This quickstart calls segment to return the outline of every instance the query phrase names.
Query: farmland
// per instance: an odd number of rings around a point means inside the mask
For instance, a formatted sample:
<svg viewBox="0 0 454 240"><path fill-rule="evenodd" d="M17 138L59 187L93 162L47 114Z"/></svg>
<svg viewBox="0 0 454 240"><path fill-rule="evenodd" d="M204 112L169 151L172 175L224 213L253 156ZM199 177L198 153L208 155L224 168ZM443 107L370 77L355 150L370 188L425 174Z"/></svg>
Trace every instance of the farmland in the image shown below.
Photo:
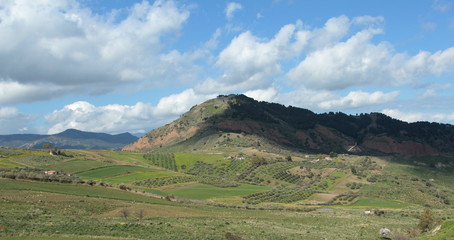
<svg viewBox="0 0 454 240"><path fill-rule="evenodd" d="M0 172L6 178L0 178L0 235L7 239L44 239L53 236L57 239L92 239L100 237L110 239L241 239L319 239L323 238L342 239L377 239L379 226L385 226L393 230L395 235L408 236L416 227L419 215L424 208L430 207L440 223L442 236L452 236L452 204L454 190L448 183L451 179L450 170L408 165L408 159L392 161L385 158L341 155L333 158L321 155L294 156L295 161L289 161L287 157L269 154L233 156L225 154L189 153L154 153L144 154L102 150L67 150L65 156L51 156L39 150L1 149ZM367 209L381 209L385 216L367 216L362 213ZM43 170L54 170L60 172L54 176L45 176Z"/></svg>

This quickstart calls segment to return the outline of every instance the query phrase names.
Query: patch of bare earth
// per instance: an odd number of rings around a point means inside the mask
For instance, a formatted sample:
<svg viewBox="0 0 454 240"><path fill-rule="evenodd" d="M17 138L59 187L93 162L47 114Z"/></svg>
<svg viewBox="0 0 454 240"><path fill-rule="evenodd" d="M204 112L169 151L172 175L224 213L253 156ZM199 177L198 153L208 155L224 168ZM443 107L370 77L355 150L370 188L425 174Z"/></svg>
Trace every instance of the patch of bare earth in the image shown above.
<svg viewBox="0 0 454 240"><path fill-rule="evenodd" d="M415 142L416 141L406 141L398 142L394 139L390 137L386 136L373 136L375 137L370 137L365 140L362 145L368 148L377 150L386 153L397 153L401 154L418 156L423 155L430 155L441 154L439 152L427 144Z"/></svg>
<svg viewBox="0 0 454 240"><path fill-rule="evenodd" d="M326 193L317 193L313 195L310 199L311 202L313 203L317 203L319 204L328 202L334 199L339 194L335 193L332 193L328 192Z"/></svg>

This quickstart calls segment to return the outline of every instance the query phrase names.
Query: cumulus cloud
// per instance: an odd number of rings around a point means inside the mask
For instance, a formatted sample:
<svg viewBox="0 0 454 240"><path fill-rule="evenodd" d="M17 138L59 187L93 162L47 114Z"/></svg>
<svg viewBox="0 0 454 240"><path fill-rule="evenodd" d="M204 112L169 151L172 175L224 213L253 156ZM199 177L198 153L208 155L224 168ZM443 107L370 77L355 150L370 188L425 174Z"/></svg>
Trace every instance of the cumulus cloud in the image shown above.
<svg viewBox="0 0 454 240"><path fill-rule="evenodd" d="M330 91L320 90L314 90L303 88L301 88L294 91L289 92L285 93L281 93L276 97L276 101L288 105L309 109L314 111L317 110L321 110L319 105L320 103L332 100L338 98L334 93Z"/></svg>
<svg viewBox="0 0 454 240"><path fill-rule="evenodd" d="M326 30L321 31L321 36L309 39L309 45L313 39L335 39L334 41L326 40L322 47L317 46L309 51L304 59L295 67L289 71L287 75L293 85L315 89L340 90L355 86L374 85L400 85L410 83L428 75L440 75L454 69L454 47L432 53L423 51L412 57L404 53L396 53L392 46L386 42L375 43L371 40L375 35L383 33L383 29L374 27L376 24L369 25L344 41L339 41L339 38L344 35L352 24L361 25L372 20L362 17L360 21L356 18L350 21L346 21L345 17L329 19L326 25L343 26L342 30L334 34ZM313 33L320 32L316 29Z"/></svg>
<svg viewBox="0 0 454 240"><path fill-rule="evenodd" d="M204 101L212 98L216 97L216 94L203 94L197 93L192 89L188 89L178 94L173 94L167 97L162 98L157 105L153 112L157 116L167 117L172 116L177 116L182 114L189 110L191 107Z"/></svg>
<svg viewBox="0 0 454 240"><path fill-rule="evenodd" d="M278 91L273 87L271 87L267 89L263 89L251 90L246 92L243 94L254 99L260 101L274 102L277 96L278 96Z"/></svg>
<svg viewBox="0 0 454 240"><path fill-rule="evenodd" d="M116 133L128 131L133 133L142 132L150 129L148 128L154 124L151 123L153 118L153 107L149 104L139 102L131 106L114 104L97 107L85 101L80 101L64 106L61 110L56 110L44 117L51 126L48 131L48 134L53 134L58 133L70 128L86 131Z"/></svg>
<svg viewBox="0 0 454 240"><path fill-rule="evenodd" d="M243 8L241 4L236 2L229 2L226 7L225 12L227 19L232 19L235 12L242 9Z"/></svg>
<svg viewBox="0 0 454 240"><path fill-rule="evenodd" d="M385 109L381 112L391 117L402 120L402 121L411 122L424 121L435 122L454 123L454 113L433 113L411 112L403 112L397 109Z"/></svg>
<svg viewBox="0 0 454 240"><path fill-rule="evenodd" d="M275 36L271 39L263 39L254 35L249 31L243 32L233 39L228 46L221 51L217 58L215 66L222 70L223 73L221 77L207 79L197 87L197 91L214 92L224 91L228 92L262 88L266 85L270 85L271 77L275 76L281 72L281 68L280 61L294 57L300 54L306 43L307 37L307 33L301 29L302 23L298 21L296 24L290 24L283 26Z"/></svg>
<svg viewBox="0 0 454 240"><path fill-rule="evenodd" d="M371 93L360 91L351 91L347 96L337 99L332 100L324 101L319 104L320 108L325 109L341 109L356 108L371 105L381 104L392 101L399 95L398 91L391 92L389 93L385 93L378 91Z"/></svg>
<svg viewBox="0 0 454 240"><path fill-rule="evenodd" d="M138 102L134 105L127 105L111 104L103 106L97 106L85 101L80 101L69 104L60 109L48 114L45 118L50 127L48 131L49 134L58 133L70 128L86 131L99 132L118 133L122 132L141 133L146 132L163 125L175 119L187 111L194 105L198 104L208 99L216 97L213 95L196 94L191 88L178 94L174 94L161 99L156 106L146 103Z"/></svg>
<svg viewBox="0 0 454 240"><path fill-rule="evenodd" d="M96 15L89 10L81 7L77 2L68 0L56 1L34 0L35 1L19 0L17 1L1 1L0 6L0 43L1 47L0 52L0 84L14 87L6 95L2 96L1 103L27 102L47 99L71 92L96 94L110 92L120 85L143 81L150 85L156 85L164 79L178 81L190 78L195 70L191 64L193 56L189 54L175 51L165 52L163 38L176 35L189 16L189 12L170 1L155 1L152 5L145 1L136 4L127 12L127 16L122 19ZM183 68L174 68L180 63L186 63ZM34 92L30 96L25 92Z"/></svg>

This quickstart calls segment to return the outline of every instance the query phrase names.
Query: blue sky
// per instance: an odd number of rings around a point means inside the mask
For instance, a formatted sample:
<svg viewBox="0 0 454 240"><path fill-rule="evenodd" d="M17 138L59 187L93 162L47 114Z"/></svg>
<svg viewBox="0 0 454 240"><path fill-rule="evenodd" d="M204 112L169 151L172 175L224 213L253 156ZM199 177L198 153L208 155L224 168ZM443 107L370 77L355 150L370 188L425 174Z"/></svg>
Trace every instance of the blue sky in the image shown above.
<svg viewBox="0 0 454 240"><path fill-rule="evenodd" d="M454 0L390 1L386 0L308 1L298 0L226 1L204 0L200 1L66 0L56 1L34 0L0 1L0 125L0 134L27 133L57 133L69 128L91 131L113 133L128 132L140 134L170 122L193 106L220 94L241 93L259 100L268 101L310 109L315 112L342 111L350 114L380 112L405 121L432 121L454 124Z"/></svg>

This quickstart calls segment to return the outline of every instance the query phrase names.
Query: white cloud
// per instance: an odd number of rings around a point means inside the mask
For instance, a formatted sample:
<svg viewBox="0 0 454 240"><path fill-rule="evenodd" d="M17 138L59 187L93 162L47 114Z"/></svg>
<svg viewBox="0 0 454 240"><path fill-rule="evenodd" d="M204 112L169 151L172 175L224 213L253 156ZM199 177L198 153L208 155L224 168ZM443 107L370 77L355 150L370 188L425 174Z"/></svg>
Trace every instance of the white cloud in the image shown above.
<svg viewBox="0 0 454 240"><path fill-rule="evenodd" d="M243 94L254 99L258 101L274 102L278 94L278 92L275 88L271 87L267 89L260 89L248 91Z"/></svg>
<svg viewBox="0 0 454 240"><path fill-rule="evenodd" d="M4 80L0 78L0 104L11 104L19 102L31 102L51 97L58 97L68 93L72 89L69 87L58 86L51 83L40 83L22 84L14 81L8 80Z"/></svg>
<svg viewBox="0 0 454 240"><path fill-rule="evenodd" d="M321 90L314 90L303 88L302 88L286 93L281 93L276 97L276 101L288 105L292 105L290 106L305 108L313 111L320 109L319 103L328 101L338 98L335 94L329 91Z"/></svg>
<svg viewBox="0 0 454 240"><path fill-rule="evenodd" d="M167 117L172 116L174 117L182 114L189 110L191 107L204 101L212 98L216 97L216 94L200 94L196 93L193 89L188 89L178 94L173 94L167 97L162 98L159 102L156 107L153 111L154 115L158 116Z"/></svg>
<svg viewBox="0 0 454 240"><path fill-rule="evenodd" d="M220 92L218 91L227 92L262 88L270 83L271 77L275 76L281 72L281 68L280 61L294 57L300 54L306 43L307 39L307 33L299 28L303 27L301 21L294 24L284 25L272 39L262 39L253 35L250 31L244 32L234 38L226 48L221 51L215 65L223 71L223 75L217 78L209 78L197 87L197 91L202 92Z"/></svg>
<svg viewBox="0 0 454 240"><path fill-rule="evenodd" d="M413 112L407 113L409 112L403 112L399 110L395 109L385 109L381 112L391 117L402 120L402 121L411 122L423 121L436 122L453 123L454 121L454 113L447 114L437 113L431 113Z"/></svg>
<svg viewBox="0 0 454 240"><path fill-rule="evenodd" d="M318 37L309 39L309 45L313 45L312 41L316 39L322 39L321 43L310 50L305 58L295 67L289 71L287 75L293 85L299 87L303 86L307 88L315 89L338 90L355 86L374 85L400 85L411 83L429 75L440 75L446 72L452 72L454 68L454 47L433 53L422 51L414 56L409 56L403 53L396 53L392 46L388 42L373 43L372 37L383 32L381 28L375 28L376 24L366 27L344 41L339 40L348 30L349 25L343 17L328 20L326 25L341 26L339 32L326 30L334 27L325 27L320 30L314 30L311 34L317 33ZM362 17L362 19L356 18L349 22L362 25L372 20ZM380 22L380 17L376 22Z"/></svg>
<svg viewBox="0 0 454 240"><path fill-rule="evenodd" d="M395 99L400 93L396 91L388 93L384 93L380 91L378 91L371 93L360 91L352 91L347 96L337 99L320 102L319 106L320 108L333 110L334 109L341 109L356 108L370 105L374 105L386 103L391 101Z"/></svg>
<svg viewBox="0 0 454 240"><path fill-rule="evenodd" d="M49 135L61 132L67 129L72 128L85 131L98 132L118 133L128 131L134 133L142 133L161 126L175 119L187 111L194 105L199 104L204 101L217 96L212 94L208 95L198 94L192 89L188 89L178 94L175 94L162 98L156 106L138 101L135 105L125 105L113 104L102 106L97 106L85 101L80 101L69 104L58 110L56 110L46 116L47 123L51 126L48 131Z"/></svg>
<svg viewBox="0 0 454 240"><path fill-rule="evenodd" d="M229 2L225 10L226 17L229 19L232 19L235 12L242 9L243 8L241 4L239 3L233 2Z"/></svg>
<svg viewBox="0 0 454 240"><path fill-rule="evenodd" d="M99 132L105 132L116 133L128 131L133 133L142 132L149 129L153 124L151 123L153 118L153 107L150 105L145 103L139 102L132 106L114 104L97 107L85 101L79 101L68 105L59 110L56 110L49 114L45 117L47 121L51 126L48 131L48 134L53 134L58 133L70 128L86 131Z"/></svg>
<svg viewBox="0 0 454 240"><path fill-rule="evenodd" d="M332 46L333 44L337 43L345 37L348 33L351 24L349 19L345 16L330 18L325 24L323 28L313 30L310 35L311 39L310 43L312 47L311 49L322 49L326 47Z"/></svg>
<svg viewBox="0 0 454 240"><path fill-rule="evenodd" d="M15 86L7 95L2 96L2 103L11 103L28 102L53 98L70 92L98 94L112 91L120 85L143 81L145 86L154 86L162 83L163 79L171 79L175 82L192 79L197 69L192 64L195 55L173 51L167 52L163 51L165 44L163 37L175 36L189 16L189 11L179 7L172 1L156 1L151 5L146 1L133 5L123 20L94 14L88 9L82 8L77 2L69 0L55 1L37 0L31 1L19 0L17 1L1 1L0 6L0 47L0 84ZM186 63L180 68L174 68L179 63ZM30 96L23 92L34 92Z"/></svg>

